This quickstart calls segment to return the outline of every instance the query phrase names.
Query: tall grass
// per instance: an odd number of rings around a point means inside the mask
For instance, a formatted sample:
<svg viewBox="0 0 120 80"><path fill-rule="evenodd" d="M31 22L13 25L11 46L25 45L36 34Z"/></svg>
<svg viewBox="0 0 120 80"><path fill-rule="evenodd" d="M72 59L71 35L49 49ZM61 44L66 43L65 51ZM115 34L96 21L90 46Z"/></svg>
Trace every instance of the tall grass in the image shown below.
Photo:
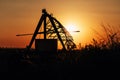
<svg viewBox="0 0 120 80"><path fill-rule="evenodd" d="M120 58L119 60L120 56L120 27L118 27L112 26L108 24L108 25L101 24L102 32L100 33L96 32L98 33L95 35L99 35L99 39L93 38L91 44L90 42L87 46L86 44L85 47L83 47L79 50L78 51L68 52L69 54L64 53L59 55L59 59L61 57L64 62L68 62L69 60L69 63L83 63L87 62L91 63L108 62L112 61L110 62L117 62L119 61L120 63ZM104 36L103 34L101 38L101 33L104 33Z"/></svg>

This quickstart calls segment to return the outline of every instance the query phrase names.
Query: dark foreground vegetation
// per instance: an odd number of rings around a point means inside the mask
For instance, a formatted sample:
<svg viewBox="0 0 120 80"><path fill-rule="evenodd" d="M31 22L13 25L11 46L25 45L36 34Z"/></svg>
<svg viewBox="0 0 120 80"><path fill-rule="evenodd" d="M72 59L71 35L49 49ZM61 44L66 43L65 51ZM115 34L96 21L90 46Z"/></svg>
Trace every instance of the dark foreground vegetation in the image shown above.
<svg viewBox="0 0 120 80"><path fill-rule="evenodd" d="M17 52L19 51L24 51L24 49L1 49L0 52L0 71L1 73L9 76L9 75L14 77L15 76L26 76L30 77L32 76L41 77L45 76L62 78L70 76L71 77L73 77L73 75L76 77L80 76L82 74L87 75L93 73L98 75L98 72L102 72L102 74L107 73L107 74L110 72L110 74L114 74L110 71L116 71L119 72L120 70L120 50L116 48L114 49L102 49L96 48L92 46L90 46L81 50L68 52L64 53L63 51L61 54L61 52L55 55L42 55L43 57L42 56L41 58L41 54L34 54L36 53L31 54L29 59L24 59L23 55L24 53L25 52L21 53ZM34 52L33 50L32 52Z"/></svg>
<svg viewBox="0 0 120 80"><path fill-rule="evenodd" d="M14 76L27 77L38 77L39 79L43 78L45 79L50 78L54 78L59 80L68 79L72 80L73 79L81 77L81 75L87 76L90 75L91 77L98 76L100 77L108 75L107 77L110 77L114 75L115 73L115 76L119 76L120 68L120 41L119 34L114 32L115 33L111 33L107 32L106 34L108 39L100 41L93 39L92 43L87 45L79 50L70 51L68 52L62 51L58 51L58 53L40 53L35 51L34 49L30 51L29 58L24 58L24 55L26 50L24 49L16 49L0 48L0 72L4 75L14 77ZM105 29L106 29L104 26L102 27Z"/></svg>

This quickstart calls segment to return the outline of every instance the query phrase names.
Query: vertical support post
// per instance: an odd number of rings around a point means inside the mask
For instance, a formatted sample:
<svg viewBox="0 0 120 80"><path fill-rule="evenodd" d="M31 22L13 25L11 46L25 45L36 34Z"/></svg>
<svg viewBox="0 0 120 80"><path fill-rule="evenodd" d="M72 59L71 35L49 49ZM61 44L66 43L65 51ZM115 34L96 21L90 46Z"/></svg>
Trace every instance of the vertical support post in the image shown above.
<svg viewBox="0 0 120 80"><path fill-rule="evenodd" d="M44 14L44 39L46 39L46 14Z"/></svg>

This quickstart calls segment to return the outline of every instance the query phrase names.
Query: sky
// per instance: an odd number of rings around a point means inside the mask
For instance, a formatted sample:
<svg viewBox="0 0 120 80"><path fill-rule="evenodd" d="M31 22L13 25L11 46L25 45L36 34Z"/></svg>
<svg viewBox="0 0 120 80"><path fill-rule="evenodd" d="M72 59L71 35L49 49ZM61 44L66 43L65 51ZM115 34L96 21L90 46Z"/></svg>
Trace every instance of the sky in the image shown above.
<svg viewBox="0 0 120 80"><path fill-rule="evenodd" d="M22 48L26 47L29 43L31 39L32 36L25 36L17 37L16 34L27 33L33 33L37 25L42 13L41 10L45 7L48 13L52 13L54 17L58 20L66 27L69 25L74 25L75 29L81 31L78 33L71 33L71 34L73 37L76 44L82 43L80 44L85 44L90 42L93 37L94 39L95 35L93 29L101 33L100 26L101 23L113 25L114 27L115 28L120 25L120 0L0 0L0 47L15 47Z"/></svg>

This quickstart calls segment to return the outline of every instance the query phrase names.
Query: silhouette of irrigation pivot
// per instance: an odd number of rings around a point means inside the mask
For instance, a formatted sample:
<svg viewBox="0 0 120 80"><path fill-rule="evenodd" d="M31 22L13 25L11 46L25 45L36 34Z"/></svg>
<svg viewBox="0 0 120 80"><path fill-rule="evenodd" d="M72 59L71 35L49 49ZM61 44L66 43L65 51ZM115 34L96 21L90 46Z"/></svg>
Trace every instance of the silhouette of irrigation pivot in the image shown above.
<svg viewBox="0 0 120 80"><path fill-rule="evenodd" d="M60 22L50 14L49 15L46 11L46 9L42 9L42 15L35 30L33 34L20 34L15 36L19 36L32 35L33 35L31 40L28 46L27 47L28 52L29 51L38 33L39 34L43 34L44 36L43 35L44 39L42 40L51 39L58 39L60 42L62 46L62 50L69 51L74 50L75 47L76 49L76 45L73 41L73 39L71 35L70 34ZM42 33L41 30L41 29L43 29ZM40 44L39 44L39 45L43 46Z"/></svg>

